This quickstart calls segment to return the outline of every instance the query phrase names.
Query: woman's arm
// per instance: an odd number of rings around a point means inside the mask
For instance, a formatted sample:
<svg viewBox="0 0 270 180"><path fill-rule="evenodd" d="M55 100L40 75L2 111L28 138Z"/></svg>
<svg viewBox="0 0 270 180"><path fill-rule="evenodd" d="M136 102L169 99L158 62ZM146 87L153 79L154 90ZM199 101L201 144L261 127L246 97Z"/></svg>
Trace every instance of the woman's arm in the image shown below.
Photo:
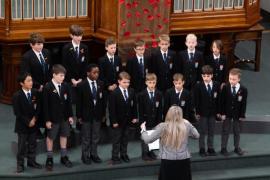
<svg viewBox="0 0 270 180"><path fill-rule="evenodd" d="M142 127L143 131L142 129L141 139L147 144L151 143L160 138L163 127L162 125L164 123L162 123L158 125L157 125L153 132L150 134L147 133L147 131L145 131Z"/></svg>

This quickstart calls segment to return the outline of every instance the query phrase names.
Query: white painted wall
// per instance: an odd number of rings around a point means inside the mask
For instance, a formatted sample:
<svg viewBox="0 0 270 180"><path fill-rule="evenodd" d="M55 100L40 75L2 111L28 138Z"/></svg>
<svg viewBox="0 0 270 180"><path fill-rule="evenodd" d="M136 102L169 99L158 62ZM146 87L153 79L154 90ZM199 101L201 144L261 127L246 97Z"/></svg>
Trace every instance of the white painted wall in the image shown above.
<svg viewBox="0 0 270 180"><path fill-rule="evenodd" d="M260 7L265 10L269 12L270 14L270 1L268 0L261 0L260 3Z"/></svg>

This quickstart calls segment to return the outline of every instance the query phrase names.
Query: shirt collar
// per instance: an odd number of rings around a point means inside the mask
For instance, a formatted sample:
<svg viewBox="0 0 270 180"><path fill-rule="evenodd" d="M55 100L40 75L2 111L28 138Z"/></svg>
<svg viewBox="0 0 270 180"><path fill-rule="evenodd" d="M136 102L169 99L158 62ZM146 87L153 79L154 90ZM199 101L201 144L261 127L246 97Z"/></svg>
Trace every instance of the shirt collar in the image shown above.
<svg viewBox="0 0 270 180"><path fill-rule="evenodd" d="M56 87L57 91L58 89L59 84L61 87L61 82L60 84L58 83L53 79L52 80L53 85Z"/></svg>
<svg viewBox="0 0 270 180"><path fill-rule="evenodd" d="M187 49L189 55L191 53L195 54L195 49L191 51L192 50Z"/></svg>
<svg viewBox="0 0 270 180"><path fill-rule="evenodd" d="M183 90L183 87L179 92L175 87L175 92L181 94Z"/></svg>
<svg viewBox="0 0 270 180"><path fill-rule="evenodd" d="M213 87L213 82L212 79L209 83L206 83L204 81L205 86L207 87L208 84L211 86L209 87Z"/></svg>
<svg viewBox="0 0 270 180"><path fill-rule="evenodd" d="M136 56L138 60L139 64L140 62L141 57L143 59L145 58L142 56L138 56L136 53Z"/></svg>
<svg viewBox="0 0 270 180"><path fill-rule="evenodd" d="M72 44L75 50L76 47L78 47L78 50L80 45L81 44L75 44L74 40L73 42L72 40Z"/></svg>
<svg viewBox="0 0 270 180"><path fill-rule="evenodd" d="M240 83L238 83L234 86L236 87L236 90L237 92L240 87ZM231 84L231 89L233 87Z"/></svg>
<svg viewBox="0 0 270 180"><path fill-rule="evenodd" d="M96 85L96 80L92 80L87 77L87 79L90 85L91 84L92 84L93 81Z"/></svg>
<svg viewBox="0 0 270 180"><path fill-rule="evenodd" d="M152 92L153 92L154 95L155 91L156 90L150 91L147 87L147 91L149 95L151 91Z"/></svg>
<svg viewBox="0 0 270 180"><path fill-rule="evenodd" d="M114 56L110 56L107 52L106 54L108 58L109 59L113 58L114 60Z"/></svg>
<svg viewBox="0 0 270 180"><path fill-rule="evenodd" d="M160 49L162 56L165 52L166 54L167 55L168 54L168 50L164 52L165 51L163 51Z"/></svg>
<svg viewBox="0 0 270 180"><path fill-rule="evenodd" d="M213 55L214 59L219 59L220 57L220 53L217 57L214 53Z"/></svg>
<svg viewBox="0 0 270 180"><path fill-rule="evenodd" d="M27 91L26 90L22 88L22 89L26 96L27 96L27 93L30 93L31 95L31 90Z"/></svg>

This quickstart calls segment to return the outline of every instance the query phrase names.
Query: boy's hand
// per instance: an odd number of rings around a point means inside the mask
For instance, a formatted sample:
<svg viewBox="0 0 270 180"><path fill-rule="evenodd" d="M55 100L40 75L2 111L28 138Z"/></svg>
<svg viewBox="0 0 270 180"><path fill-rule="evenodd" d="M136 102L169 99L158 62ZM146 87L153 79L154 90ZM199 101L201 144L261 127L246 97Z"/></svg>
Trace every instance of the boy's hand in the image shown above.
<svg viewBox="0 0 270 180"><path fill-rule="evenodd" d="M138 119L133 119L132 122L134 124L138 122Z"/></svg>
<svg viewBox="0 0 270 180"><path fill-rule="evenodd" d="M79 82L74 79L71 79L72 85L74 87L76 87L78 83Z"/></svg>
<svg viewBox="0 0 270 180"><path fill-rule="evenodd" d="M37 118L33 117L30 122L29 125L29 127L31 127L35 126L36 120L36 119Z"/></svg>
<svg viewBox="0 0 270 180"><path fill-rule="evenodd" d="M110 91L112 91L117 88L117 85L115 84L111 85L108 87L109 92Z"/></svg>
<svg viewBox="0 0 270 180"><path fill-rule="evenodd" d="M68 120L70 124L73 124L74 121L72 117L69 117Z"/></svg>
<svg viewBox="0 0 270 180"><path fill-rule="evenodd" d="M221 119L223 122L226 118L226 115L221 115Z"/></svg>
<svg viewBox="0 0 270 180"><path fill-rule="evenodd" d="M145 126L146 122L144 121L140 126L140 127L142 131L146 131L146 124Z"/></svg>
<svg viewBox="0 0 270 180"><path fill-rule="evenodd" d="M40 93L43 89L43 85L40 85L39 89L38 90Z"/></svg>
<svg viewBox="0 0 270 180"><path fill-rule="evenodd" d="M47 121L46 124L47 129L51 129L52 127L52 122L51 121Z"/></svg>
<svg viewBox="0 0 270 180"><path fill-rule="evenodd" d="M119 125L120 124L117 123L113 124L113 128L117 128Z"/></svg>

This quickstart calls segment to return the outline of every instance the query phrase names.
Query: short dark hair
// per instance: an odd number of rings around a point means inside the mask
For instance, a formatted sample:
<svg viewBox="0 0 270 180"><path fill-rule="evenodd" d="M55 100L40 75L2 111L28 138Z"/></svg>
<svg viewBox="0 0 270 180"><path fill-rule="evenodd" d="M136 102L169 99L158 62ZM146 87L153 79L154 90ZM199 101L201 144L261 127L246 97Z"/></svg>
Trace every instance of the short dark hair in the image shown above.
<svg viewBox="0 0 270 180"><path fill-rule="evenodd" d="M212 43L211 48L211 52L212 50L213 44L216 44L216 46L221 52L223 49L223 44L221 40L214 40Z"/></svg>
<svg viewBox="0 0 270 180"><path fill-rule="evenodd" d="M75 36L82 36L83 34L83 28L81 26L77 25L71 25L69 28L70 35L71 34Z"/></svg>
<svg viewBox="0 0 270 180"><path fill-rule="evenodd" d="M130 76L127 72L123 71L124 72L119 73L118 80L120 80L120 81L124 79L126 79L130 80Z"/></svg>
<svg viewBox="0 0 270 180"><path fill-rule="evenodd" d="M109 47L108 46L113 44L117 44L115 38L114 37L110 37L106 39L105 43L105 47Z"/></svg>
<svg viewBox="0 0 270 180"><path fill-rule="evenodd" d="M136 48L141 46L145 46L145 41L141 39L137 40L134 42L134 47L136 50Z"/></svg>
<svg viewBox="0 0 270 180"><path fill-rule="evenodd" d="M17 78L17 82L20 83L24 83L24 82L28 76L32 77L30 73L26 72L23 72L19 74Z"/></svg>
<svg viewBox="0 0 270 180"><path fill-rule="evenodd" d="M207 75L213 74L213 68L209 65L204 65L202 68L202 74L209 74Z"/></svg>
<svg viewBox="0 0 270 180"><path fill-rule="evenodd" d="M241 77L241 70L238 68L232 68L229 72L230 75L237 75L240 79Z"/></svg>
<svg viewBox="0 0 270 180"><path fill-rule="evenodd" d="M88 65L86 70L87 72L91 72L94 68L98 68L98 65L93 63Z"/></svg>
<svg viewBox="0 0 270 180"><path fill-rule="evenodd" d="M44 37L39 33L35 32L32 32L30 35L29 39L29 43L33 45L37 43L44 43L45 41Z"/></svg>
<svg viewBox="0 0 270 180"><path fill-rule="evenodd" d="M54 66L53 64L52 71L53 74L57 74L61 73L66 74L66 70L65 67L60 64L55 64Z"/></svg>
<svg viewBox="0 0 270 180"><path fill-rule="evenodd" d="M183 74L179 73L175 73L173 76L173 81L178 81L179 80L184 81L185 80Z"/></svg>

